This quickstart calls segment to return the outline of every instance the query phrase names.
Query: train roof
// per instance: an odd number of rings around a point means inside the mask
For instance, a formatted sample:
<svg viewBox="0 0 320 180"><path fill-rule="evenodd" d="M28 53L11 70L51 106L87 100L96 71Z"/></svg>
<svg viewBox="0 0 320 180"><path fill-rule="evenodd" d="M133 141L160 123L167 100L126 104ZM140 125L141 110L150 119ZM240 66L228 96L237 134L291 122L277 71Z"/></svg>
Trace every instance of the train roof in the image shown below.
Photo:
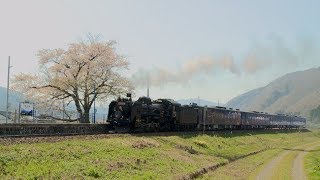
<svg viewBox="0 0 320 180"><path fill-rule="evenodd" d="M220 106L216 106L212 107L202 106L196 105L196 103L192 104L192 105L200 107L204 107L216 109L227 111L233 111L242 113L248 113L260 115L278 116L291 117L296 117L305 119L305 118L300 116L288 114L284 114L278 113L280 114L274 114L265 112L253 111L242 111L239 109L228 108L226 107ZM176 105L180 106L182 105L178 102L172 99L169 99L161 98L154 101L155 102L159 102L166 101L174 105ZM148 97L141 97L137 100L151 101L152 100ZM191 105L187 105L185 106L189 106Z"/></svg>
<svg viewBox="0 0 320 180"><path fill-rule="evenodd" d="M240 111L239 109L225 108L227 107L215 106L217 107L212 107L212 108L221 110L230 111L237 111L243 113L241 112L246 113L261 115L276 116L292 117L296 117L295 116L287 114L272 114L267 112L251 111Z"/></svg>

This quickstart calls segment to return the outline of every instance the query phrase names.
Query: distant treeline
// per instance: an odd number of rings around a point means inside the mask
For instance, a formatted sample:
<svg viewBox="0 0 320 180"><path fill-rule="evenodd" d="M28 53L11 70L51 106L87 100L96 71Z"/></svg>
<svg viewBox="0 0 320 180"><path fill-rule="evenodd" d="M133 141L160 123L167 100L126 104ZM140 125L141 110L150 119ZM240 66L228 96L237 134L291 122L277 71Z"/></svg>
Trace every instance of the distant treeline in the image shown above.
<svg viewBox="0 0 320 180"><path fill-rule="evenodd" d="M316 108L311 110L310 113L310 120L315 123L320 123L320 105Z"/></svg>

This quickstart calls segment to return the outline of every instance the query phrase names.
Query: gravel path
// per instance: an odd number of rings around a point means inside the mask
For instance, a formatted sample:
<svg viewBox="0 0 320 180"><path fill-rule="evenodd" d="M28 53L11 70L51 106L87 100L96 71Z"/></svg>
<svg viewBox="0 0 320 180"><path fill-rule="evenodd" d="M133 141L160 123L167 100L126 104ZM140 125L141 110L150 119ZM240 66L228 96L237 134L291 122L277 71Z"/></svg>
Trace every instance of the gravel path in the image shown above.
<svg viewBox="0 0 320 180"><path fill-rule="evenodd" d="M318 146L320 146L320 142L314 142L307 144L298 146L290 150L291 149L286 150L280 154L267 164L259 173L256 178L256 179L261 180L267 180L272 179L272 177L277 168L282 162L283 158L290 154L295 152L295 150L301 151L296 157L292 163L291 175L292 179L296 180L301 180L306 179L306 176L304 170L304 157L308 152L308 151L313 149Z"/></svg>

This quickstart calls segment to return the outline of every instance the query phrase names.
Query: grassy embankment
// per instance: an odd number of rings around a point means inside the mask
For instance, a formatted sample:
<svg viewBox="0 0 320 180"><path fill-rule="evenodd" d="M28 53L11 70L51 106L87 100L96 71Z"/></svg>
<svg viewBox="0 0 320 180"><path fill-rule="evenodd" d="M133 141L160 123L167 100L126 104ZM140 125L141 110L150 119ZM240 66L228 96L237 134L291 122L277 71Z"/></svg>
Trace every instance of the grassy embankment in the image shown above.
<svg viewBox="0 0 320 180"><path fill-rule="evenodd" d="M256 155L241 159L222 167L215 171L210 172L202 177L205 179L238 179L236 178L243 179L256 179L257 174L264 168L267 163L268 163L274 158L285 150L300 145L304 147L312 145L315 142L319 142L320 138L320 133L317 131L313 132L310 132L303 135L303 137L292 137L296 139L287 142L286 145L282 144L275 148L272 148ZM299 151L292 151L292 153L288 153L281 161L278 167L276 167L276 175L272 179L291 179L291 168L293 160L296 156ZM292 133L289 137L293 135Z"/></svg>
<svg viewBox="0 0 320 180"><path fill-rule="evenodd" d="M46 142L42 141L35 143L26 143L29 141L23 141L19 143L8 143L5 145L0 145L0 178L49 178L99 178L110 179L114 178L129 179L148 179L152 178L163 179L168 179L185 177L206 167L212 166L216 164L228 162L253 152L261 152L217 169L217 170L207 174L202 178L212 178L207 175L213 175L218 178L247 177L256 170L258 166L262 164L284 148L292 147L300 144L314 141L319 138L312 132L299 132L255 131L234 131L233 133L227 132L210 132L206 134L198 133L168 133L150 136L146 135L112 135L90 136L81 136L56 142Z"/></svg>

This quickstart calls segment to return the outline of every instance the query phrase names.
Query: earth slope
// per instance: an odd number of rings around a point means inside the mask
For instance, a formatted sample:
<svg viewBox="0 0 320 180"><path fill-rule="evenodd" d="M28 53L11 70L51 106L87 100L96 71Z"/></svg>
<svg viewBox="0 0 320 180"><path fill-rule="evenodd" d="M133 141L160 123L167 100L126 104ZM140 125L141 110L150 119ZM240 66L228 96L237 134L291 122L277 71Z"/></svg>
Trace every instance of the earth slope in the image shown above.
<svg viewBox="0 0 320 180"><path fill-rule="evenodd" d="M9 99L10 110L17 109L19 105L19 102L22 102L24 98L23 99L23 95L17 92L11 91L10 90ZM3 87L0 86L0 111L6 109L6 103L7 93L7 89Z"/></svg>
<svg viewBox="0 0 320 180"><path fill-rule="evenodd" d="M229 101L226 106L230 107L239 108L243 110L252 111L252 110L263 111L274 113L280 112L293 113L299 113L306 114L312 109L316 107L320 104L320 67L296 72L287 74L275 80L266 86L248 92L234 98Z"/></svg>

